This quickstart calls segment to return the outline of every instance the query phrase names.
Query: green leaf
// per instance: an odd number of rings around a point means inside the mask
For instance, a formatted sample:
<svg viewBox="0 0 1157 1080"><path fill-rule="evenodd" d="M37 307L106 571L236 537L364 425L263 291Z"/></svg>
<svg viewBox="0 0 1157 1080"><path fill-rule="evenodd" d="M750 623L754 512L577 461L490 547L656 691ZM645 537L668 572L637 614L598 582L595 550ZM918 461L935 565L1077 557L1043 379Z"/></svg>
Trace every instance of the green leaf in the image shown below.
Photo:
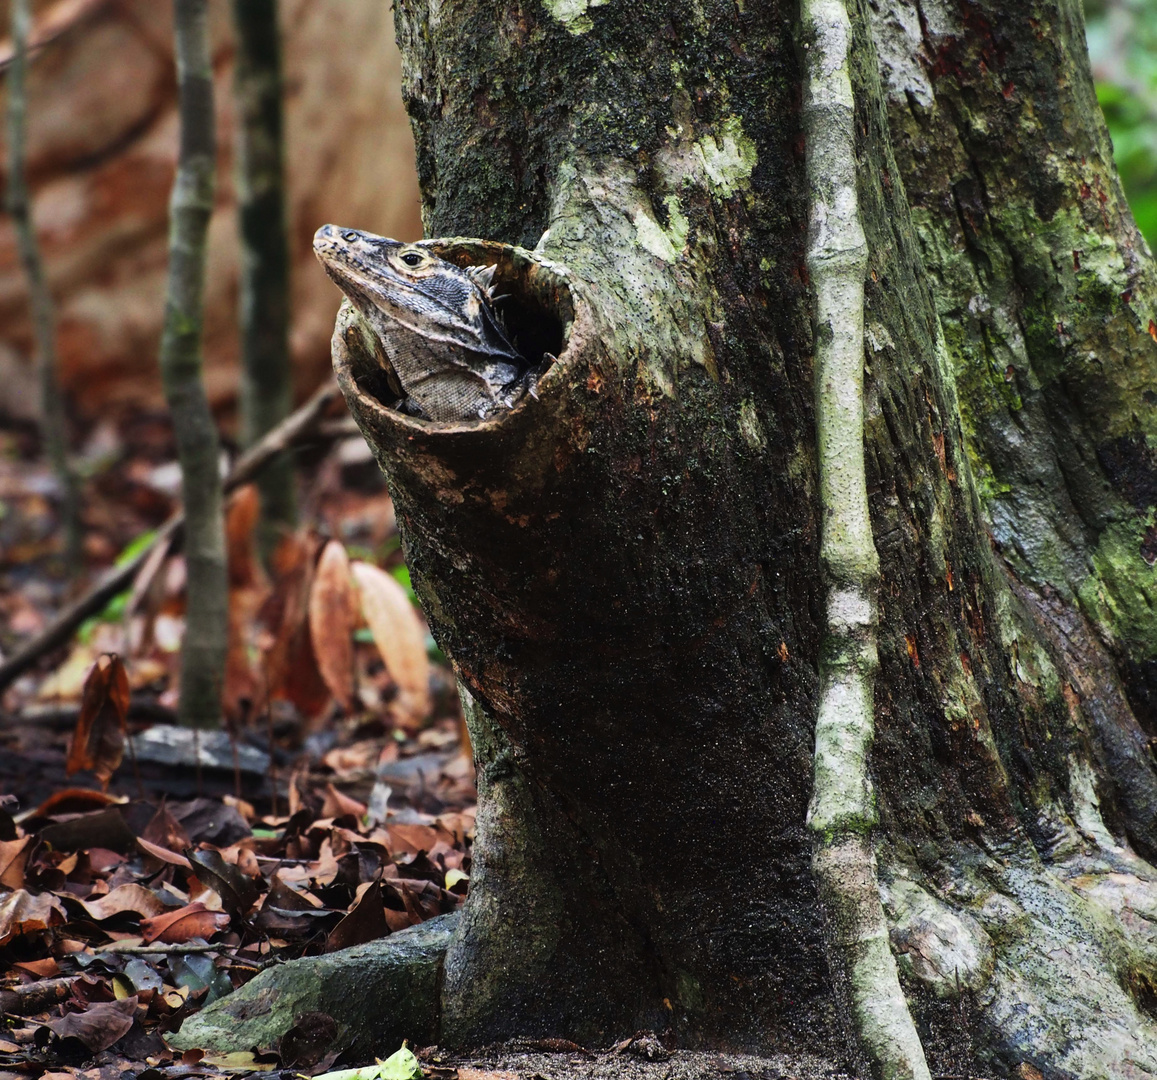
<svg viewBox="0 0 1157 1080"><path fill-rule="evenodd" d="M411 603L417 604L416 595L412 587L410 574L407 566L401 564L389 571L395 579L403 586Z"/></svg>
<svg viewBox="0 0 1157 1080"><path fill-rule="evenodd" d="M153 543L157 535L157 530L153 529L146 532L137 537L125 547L115 561L117 567L125 566Z"/></svg>
<svg viewBox="0 0 1157 1080"><path fill-rule="evenodd" d="M423 1074L420 1064L414 1054L404 1044L400 1049L384 1061L380 1060L374 1065L322 1073L311 1080L421 1080Z"/></svg>
<svg viewBox="0 0 1157 1080"><path fill-rule="evenodd" d="M415 1056L404 1044L400 1049L380 1064L379 1080L421 1080L423 1073L420 1064Z"/></svg>

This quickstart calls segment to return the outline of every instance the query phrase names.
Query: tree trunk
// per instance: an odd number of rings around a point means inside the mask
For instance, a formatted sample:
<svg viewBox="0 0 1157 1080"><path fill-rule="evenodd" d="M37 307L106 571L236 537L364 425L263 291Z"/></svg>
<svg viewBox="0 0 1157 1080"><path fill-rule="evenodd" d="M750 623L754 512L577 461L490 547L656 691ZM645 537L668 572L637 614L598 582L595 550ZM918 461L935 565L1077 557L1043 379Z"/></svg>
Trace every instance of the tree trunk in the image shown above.
<svg viewBox="0 0 1157 1080"><path fill-rule="evenodd" d="M429 235L493 237L432 243L459 264L497 262L511 327L558 356L533 398L484 423L432 424L401 415L374 398L374 342L347 304L333 339L338 379L389 480L414 581L437 639L458 670L479 769L480 810L470 897L445 966L442 1039L463 1045L521 1033L603 1041L651 1027L688 1046L832 1049L850 1010L826 959L856 946L822 923L806 827L817 711L839 637L829 630L819 537L832 509L817 450L817 419L847 387L814 382L828 322L814 341L802 92L806 52L791 4L454 3L398 0L397 15ZM1027 1063L1047 1076L1156 1076L1157 896L1157 782L1147 740L1157 644L1152 571L1157 473L1148 440L1157 344L1155 269L1119 193L1090 82L1078 4L850 2L859 215L866 241L864 439L871 530L880 565L873 775L879 888L904 989L933 1072L1009 1074Z"/></svg>
<svg viewBox="0 0 1157 1080"><path fill-rule="evenodd" d="M234 95L239 121L236 141L239 222L242 250L240 312L243 376L241 380L242 443L250 448L291 413L293 396L289 343L290 258L287 231L284 166L281 47L277 0L233 0L233 21L237 36ZM262 507L257 539L263 556L269 556L282 536L296 524L295 474L288 456L272 465L258 481Z"/></svg>
<svg viewBox="0 0 1157 1080"><path fill-rule="evenodd" d="M182 498L185 510L186 632L182 642L179 711L182 722L195 726L215 726L220 723L227 643L227 580L218 434L205 392L202 374L203 301L208 229L215 191L215 149L212 72L208 40L208 9L206 0L174 0L174 25L181 135L177 172L170 201L169 262L164 328L159 361L166 398L170 408L182 479Z"/></svg>

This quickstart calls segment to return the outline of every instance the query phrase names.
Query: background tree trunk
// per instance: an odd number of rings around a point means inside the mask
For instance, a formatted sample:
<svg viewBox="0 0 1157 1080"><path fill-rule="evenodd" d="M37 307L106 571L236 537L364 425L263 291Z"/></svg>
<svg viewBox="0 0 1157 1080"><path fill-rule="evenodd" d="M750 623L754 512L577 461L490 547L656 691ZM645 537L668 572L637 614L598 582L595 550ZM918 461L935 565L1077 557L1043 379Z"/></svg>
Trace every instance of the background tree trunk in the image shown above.
<svg viewBox="0 0 1157 1080"><path fill-rule="evenodd" d="M293 390L289 348L290 258L287 231L284 165L281 44L277 0L234 0L232 7L237 39L234 93L239 121L237 133L237 181L242 252L240 313L243 375L241 382L242 442L248 448L284 419L292 409ZM268 557L282 535L296 524L295 482L291 461L286 457L267 470L260 480L261 516L258 537L260 551Z"/></svg>
<svg viewBox="0 0 1157 1080"><path fill-rule="evenodd" d="M560 355L532 401L479 425L430 425L390 411L373 398L374 346L347 305L333 340L339 380L390 481L416 589L462 681L481 782L472 891L445 968L443 1038L460 1044L525 1033L603 1040L652 1026L689 1045L830 1048L841 1024L828 975L805 832L823 624L805 188L794 5L457 4L433 14L422 0L404 0L396 9L429 235L491 237L535 251L461 240L434 245L458 263L498 262L512 325ZM882 0L851 5L859 202L867 244L865 392L869 507L881 571L873 772L879 808L876 852L893 947L933 1072L1010 1072L1027 1062L1049 1076L1157 1076L1157 1027L1148 1011L1157 976L1157 876L1148 863L1155 775L1138 719L1155 649L1146 540L1156 498L1143 394L1154 382L1153 268L1118 193L1088 75L1077 0L947 8Z"/></svg>
<svg viewBox="0 0 1157 1080"><path fill-rule="evenodd" d="M167 400L171 411L182 480L182 497L185 509L186 631L182 642L179 717L193 726L214 726L220 723L227 642L227 580L218 433L205 392L202 376L203 301L207 235L215 183L215 150L212 71L209 55L206 0L174 0L174 30L178 77L181 138L178 166L170 204L170 261L160 365Z"/></svg>

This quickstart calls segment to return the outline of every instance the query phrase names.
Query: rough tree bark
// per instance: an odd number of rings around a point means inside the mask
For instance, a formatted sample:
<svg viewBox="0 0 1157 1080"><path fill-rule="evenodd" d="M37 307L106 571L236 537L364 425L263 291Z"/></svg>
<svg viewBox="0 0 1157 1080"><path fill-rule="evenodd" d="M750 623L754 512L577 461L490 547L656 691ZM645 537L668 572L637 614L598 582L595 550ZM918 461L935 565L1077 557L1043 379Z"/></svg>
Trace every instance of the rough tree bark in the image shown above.
<svg viewBox="0 0 1157 1080"><path fill-rule="evenodd" d="M373 342L346 305L333 344L339 382L390 481L413 578L438 642L457 666L479 767L480 813L470 896L445 964L442 1040L463 1045L517 1033L600 1041L650 1026L692 1046L833 1046L851 1006L830 975L807 828L817 710L843 654L873 622L870 610L842 644L824 596L842 580L821 557L821 526L830 512L816 432L846 386L815 381L827 341L817 260L807 258L809 137L803 106L809 39L794 3L753 4L398 0L397 16L429 235L487 237L431 242L458 263L498 262L513 327L559 357L532 400L481 424L425 424L375 399ZM1155 375L1157 279L1119 191L1089 75L1078 0L849 1L858 211L866 245L864 361L866 488L880 578L872 758L878 887L903 988L932 1071L1057 1076L1157 1076L1157 870L1157 780L1148 742L1157 722ZM844 578L867 597L875 573L868 563ZM906 1072L869 1052L877 1076ZM868 801L847 832L866 836Z"/></svg>

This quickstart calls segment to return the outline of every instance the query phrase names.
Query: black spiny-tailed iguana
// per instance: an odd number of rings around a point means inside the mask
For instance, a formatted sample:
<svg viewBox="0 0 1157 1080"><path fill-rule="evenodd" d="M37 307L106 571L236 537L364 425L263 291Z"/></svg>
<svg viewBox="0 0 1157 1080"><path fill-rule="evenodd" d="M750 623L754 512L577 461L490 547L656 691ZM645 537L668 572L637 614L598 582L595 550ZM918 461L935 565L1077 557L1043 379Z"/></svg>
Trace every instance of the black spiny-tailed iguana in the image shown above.
<svg viewBox="0 0 1157 1080"><path fill-rule="evenodd" d="M483 418L514 405L528 391L533 394L538 371L512 344L492 303L494 266L459 268L434 256L428 249L364 232L325 225L315 233L314 251L326 271L377 335L402 393L404 410L437 422Z"/></svg>

